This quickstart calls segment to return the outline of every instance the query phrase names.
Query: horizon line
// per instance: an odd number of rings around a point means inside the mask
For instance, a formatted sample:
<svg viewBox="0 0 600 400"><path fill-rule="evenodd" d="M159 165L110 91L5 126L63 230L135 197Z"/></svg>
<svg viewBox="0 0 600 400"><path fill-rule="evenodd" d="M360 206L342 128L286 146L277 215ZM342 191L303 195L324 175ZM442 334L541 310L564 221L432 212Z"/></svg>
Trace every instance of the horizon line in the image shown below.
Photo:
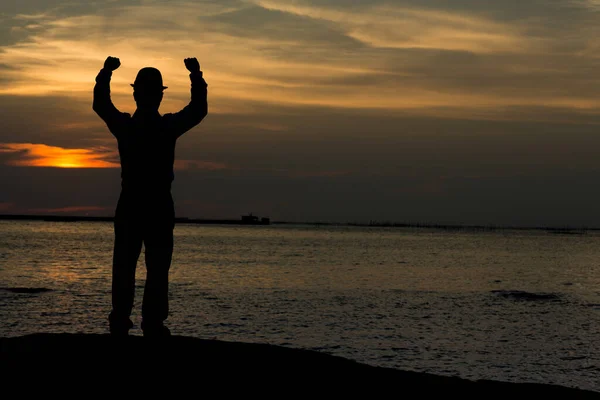
<svg viewBox="0 0 600 400"><path fill-rule="evenodd" d="M532 226L524 225L478 224L445 223L427 222L400 222L369 220L369 222L353 222L349 221L343 222L321 221L299 221L271 220L267 217L270 224L337 226L376 227L405 228L422 228L456 230L532 230L567 231L589 231L600 230L600 227L561 225ZM67 222L110 222L114 221L114 216L103 216L48 214L0 214L0 220L45 220ZM205 218L175 217L176 223L197 223L228 224L242 222L241 216L239 219L225 218Z"/></svg>

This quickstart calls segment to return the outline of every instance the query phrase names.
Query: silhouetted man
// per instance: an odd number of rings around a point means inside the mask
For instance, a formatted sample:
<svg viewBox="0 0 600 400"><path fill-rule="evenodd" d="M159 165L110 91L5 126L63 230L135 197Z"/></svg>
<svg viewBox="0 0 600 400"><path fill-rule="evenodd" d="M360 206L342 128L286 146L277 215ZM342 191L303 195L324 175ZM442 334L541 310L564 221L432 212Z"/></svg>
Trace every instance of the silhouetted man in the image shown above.
<svg viewBox="0 0 600 400"><path fill-rule="evenodd" d="M190 71L191 85L191 102L179 113L160 115L158 111L165 87L159 70L147 67L139 71L133 86L137 109L133 115L118 111L110 99L110 81L112 74L121 64L118 58L108 57L96 78L94 93L93 109L106 123L110 131L117 139L121 163L122 188L116 210L114 227L115 235L113 259L112 310L109 316L110 333L114 335L126 335L133 325L130 319L134 298L136 265L144 242L147 274L142 307L142 329L145 336L168 336L171 332L163 324L168 315L168 274L171 262L173 247L174 206L171 194L171 184L174 178L173 170L176 139L201 122L208 112L207 99L207 85L203 78L198 61L194 58L184 59L185 67Z"/></svg>

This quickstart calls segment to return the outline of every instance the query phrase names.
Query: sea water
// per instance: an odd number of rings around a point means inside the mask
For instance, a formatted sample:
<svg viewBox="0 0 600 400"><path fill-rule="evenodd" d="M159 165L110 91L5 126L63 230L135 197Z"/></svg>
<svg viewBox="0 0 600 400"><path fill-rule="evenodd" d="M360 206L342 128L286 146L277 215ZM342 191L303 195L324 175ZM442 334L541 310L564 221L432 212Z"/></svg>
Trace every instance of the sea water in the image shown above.
<svg viewBox="0 0 600 400"><path fill-rule="evenodd" d="M178 224L175 229L175 247L170 276L170 318L166 321L173 334L230 341L263 343L321 351L372 365L475 379L491 379L518 382L551 383L600 391L600 233L591 231L576 235L540 230L457 231L424 229L297 225L231 226ZM106 333L110 301L113 230L111 223L86 222L0 221L0 336L9 337L41 332ZM143 253L138 264L133 320L136 326L130 333L139 336L140 309L145 276Z"/></svg>

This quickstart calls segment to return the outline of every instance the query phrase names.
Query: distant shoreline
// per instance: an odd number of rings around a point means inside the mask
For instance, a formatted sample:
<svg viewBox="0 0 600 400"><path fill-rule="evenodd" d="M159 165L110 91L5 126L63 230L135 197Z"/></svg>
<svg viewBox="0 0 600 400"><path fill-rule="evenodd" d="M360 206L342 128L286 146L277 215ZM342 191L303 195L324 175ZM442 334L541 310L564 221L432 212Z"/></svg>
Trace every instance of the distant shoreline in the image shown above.
<svg viewBox="0 0 600 400"><path fill-rule="evenodd" d="M59 222L114 222L114 217L100 216L72 216L50 215L14 215L0 215L0 220L17 220L36 221ZM265 221L257 219L258 220L247 220L243 218L238 220L230 219L202 219L176 218L175 222L179 224L181 223L196 224L228 224L251 225L268 225L271 223L268 219Z"/></svg>
<svg viewBox="0 0 600 400"><path fill-rule="evenodd" d="M424 223L415 223L405 222L401 223L382 221L371 221L367 223L353 222L319 222L271 221L267 218L262 220L258 219L250 220L243 217L239 219L200 219L183 217L174 219L177 224L222 225L289 225L367 227L400 228L415 228L457 231L471 231L530 230L547 231L552 233L569 234L584 234L588 231L596 231L600 228L590 227L550 226L512 226L490 225L471 225ZM103 216L80 216L46 215L4 214L0 214L0 220L13 220L59 222L113 222L115 217Z"/></svg>

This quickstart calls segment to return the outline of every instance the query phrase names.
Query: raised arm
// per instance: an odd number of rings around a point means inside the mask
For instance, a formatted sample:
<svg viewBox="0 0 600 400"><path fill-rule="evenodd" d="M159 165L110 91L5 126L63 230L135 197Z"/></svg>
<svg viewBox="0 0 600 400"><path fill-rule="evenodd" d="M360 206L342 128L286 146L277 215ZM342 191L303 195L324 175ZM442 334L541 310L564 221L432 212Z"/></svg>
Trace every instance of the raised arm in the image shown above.
<svg viewBox="0 0 600 400"><path fill-rule="evenodd" d="M182 135L189 130L201 122L208 113L207 94L207 84L204 79L200 66L196 58L188 58L183 61L190 74L191 86L191 101L187 106L177 113L164 115L170 120L170 126L174 134L178 137Z"/></svg>
<svg viewBox="0 0 600 400"><path fill-rule="evenodd" d="M110 83L112 72L120 67L120 59L113 57L108 57L104 64L104 68L100 70L96 78L96 83L94 88L93 109L105 122L112 133L116 135L118 130L118 124L124 114L119 111L112 103L110 95Z"/></svg>

